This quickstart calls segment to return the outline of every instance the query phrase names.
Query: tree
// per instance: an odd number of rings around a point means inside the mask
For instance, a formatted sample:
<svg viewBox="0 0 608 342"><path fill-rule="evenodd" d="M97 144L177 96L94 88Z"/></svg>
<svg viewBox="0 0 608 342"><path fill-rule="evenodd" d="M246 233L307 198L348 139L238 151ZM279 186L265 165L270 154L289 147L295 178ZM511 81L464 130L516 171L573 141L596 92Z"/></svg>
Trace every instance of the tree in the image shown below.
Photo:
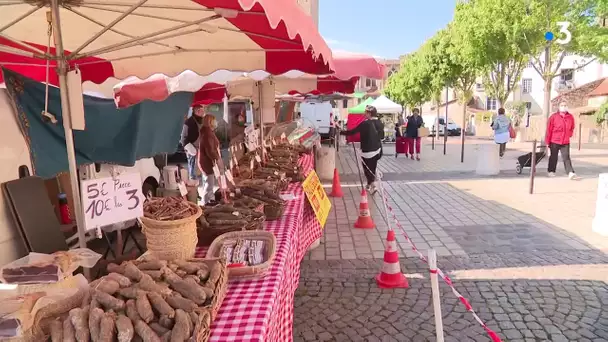
<svg viewBox="0 0 608 342"><path fill-rule="evenodd" d="M459 4L456 10L453 36L459 49L482 75L486 93L497 100L499 108L504 106L507 99L518 83L531 51L527 46L525 35L530 30L526 25L526 7L523 0L477 0Z"/></svg>
<svg viewBox="0 0 608 342"><path fill-rule="evenodd" d="M553 79L559 75L559 71L565 56L569 53L573 53L587 57L586 61L577 66L574 70L581 69L595 60L608 61L608 29L600 25L601 21L608 17L608 0L528 0L526 26L537 29L529 31L525 38L531 52L533 66L537 73L544 79L544 97L543 112L546 121L550 114L550 103ZM547 41L545 35L547 31L555 32L555 39ZM538 57L542 54L543 59Z"/></svg>
<svg viewBox="0 0 608 342"><path fill-rule="evenodd" d="M387 96L409 107L416 107L430 99L427 87L428 81L428 76L425 72L426 69L423 64L423 60L420 56L419 51L407 57L403 62L398 72L394 73L389 79L384 92Z"/></svg>
<svg viewBox="0 0 608 342"><path fill-rule="evenodd" d="M448 25L448 29L439 31L436 36L444 47L449 57L447 68L449 71L452 86L456 92L458 101L462 106L462 123L461 146L461 162L464 162L464 146L466 125L467 105L473 94L472 88L475 83L478 72L478 67L473 59L464 51L459 39L454 39L459 29L457 20ZM468 4L460 2L457 6L457 11Z"/></svg>

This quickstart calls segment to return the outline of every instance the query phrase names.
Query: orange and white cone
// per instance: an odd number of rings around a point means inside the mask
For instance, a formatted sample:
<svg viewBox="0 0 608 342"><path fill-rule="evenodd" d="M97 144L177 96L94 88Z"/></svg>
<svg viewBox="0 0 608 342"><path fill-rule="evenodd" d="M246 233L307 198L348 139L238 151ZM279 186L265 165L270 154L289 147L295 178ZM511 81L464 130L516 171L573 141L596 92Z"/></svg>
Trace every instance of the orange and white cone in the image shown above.
<svg viewBox="0 0 608 342"><path fill-rule="evenodd" d="M368 229L372 229L376 227L371 217L370 211L369 209L367 197L367 193L364 188L361 193L361 198L359 211L360 211L358 218L354 225L355 228Z"/></svg>
<svg viewBox="0 0 608 342"><path fill-rule="evenodd" d="M384 255L383 265L380 273L376 277L378 287L387 289L394 288L407 288L409 285L406 277L401 271L399 260L399 256L394 232L392 229L387 232L387 242Z"/></svg>
<svg viewBox="0 0 608 342"><path fill-rule="evenodd" d="M343 197L343 193L340 182L339 174L337 168L334 168L334 173L332 186L332 190L329 196L331 197L335 197L339 198Z"/></svg>

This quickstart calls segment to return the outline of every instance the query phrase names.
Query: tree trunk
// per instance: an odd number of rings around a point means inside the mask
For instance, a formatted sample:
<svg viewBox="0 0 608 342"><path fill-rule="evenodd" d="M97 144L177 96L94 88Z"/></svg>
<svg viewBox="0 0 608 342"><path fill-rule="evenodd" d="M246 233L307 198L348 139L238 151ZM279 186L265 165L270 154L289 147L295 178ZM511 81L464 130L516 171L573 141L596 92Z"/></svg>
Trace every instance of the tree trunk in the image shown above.
<svg viewBox="0 0 608 342"><path fill-rule="evenodd" d="M437 115L436 122L434 126L435 128L435 136L437 141L439 141L439 130L440 112L440 100L437 100L437 111L436 109ZM447 104L446 102L446 106L447 108ZM447 127L447 123L446 121L446 125Z"/></svg>
<svg viewBox="0 0 608 342"><path fill-rule="evenodd" d="M551 66L551 49L550 44L547 44L545 51L545 74L543 75L544 85L544 90L543 113L543 123L544 127L542 131L543 133L541 140L541 146L544 146L547 125L550 114L552 83Z"/></svg>

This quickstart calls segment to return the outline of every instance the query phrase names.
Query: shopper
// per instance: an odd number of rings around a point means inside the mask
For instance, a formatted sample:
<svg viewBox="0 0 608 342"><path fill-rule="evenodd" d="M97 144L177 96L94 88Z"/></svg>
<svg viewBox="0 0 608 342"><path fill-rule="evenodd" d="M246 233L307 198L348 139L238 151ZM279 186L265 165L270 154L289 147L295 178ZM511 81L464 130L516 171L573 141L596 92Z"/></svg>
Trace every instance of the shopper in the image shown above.
<svg viewBox="0 0 608 342"><path fill-rule="evenodd" d="M418 131L424 124L422 117L419 114L419 109L414 107L413 113L408 119L406 130L406 136L408 140L410 157L414 161L414 148L416 155L416 160L420 161L421 137L419 137Z"/></svg>
<svg viewBox="0 0 608 342"><path fill-rule="evenodd" d="M197 151L199 144L199 133L202 127L204 112L204 107L201 105L197 105L192 108L192 115L185 120L182 131L180 142L186 154L189 176L191 180L197 180L201 172L197 168L197 163L196 159L198 151Z"/></svg>
<svg viewBox="0 0 608 342"><path fill-rule="evenodd" d="M506 145L510 138L510 133L511 121L505 114L505 108L499 108L497 117L493 121L491 126L494 131L494 137L495 143L499 145L499 156L501 159L504 155L506 149Z"/></svg>
<svg viewBox="0 0 608 342"><path fill-rule="evenodd" d="M202 170L201 181L198 188L199 194L205 204L208 203L214 199L214 191L215 181L213 169L214 165L217 165L218 170L224 168L219 149L220 144L215 132L218 126L216 118L212 115L207 114L203 118L203 124L200 132L199 157L198 161L199 167Z"/></svg>
<svg viewBox="0 0 608 342"><path fill-rule="evenodd" d="M548 165L548 177L554 177L556 170L558 157L558 153L560 153L564 164L565 170L568 174L568 177L573 180L578 179L572 166L570 154L570 139L573 135L575 126L574 116L568 112L567 103L562 101L559 105L559 110L550 116L548 121L545 140L546 145L549 147L550 155Z"/></svg>
<svg viewBox="0 0 608 342"><path fill-rule="evenodd" d="M353 135L359 133L360 135L360 141L363 170L367 181L367 190L372 194L376 192L376 183L375 185L377 164L382 156L382 139L384 139L384 126L377 116L377 111L375 107L368 105L365 109L365 120L352 130L347 130L339 132L343 135Z"/></svg>

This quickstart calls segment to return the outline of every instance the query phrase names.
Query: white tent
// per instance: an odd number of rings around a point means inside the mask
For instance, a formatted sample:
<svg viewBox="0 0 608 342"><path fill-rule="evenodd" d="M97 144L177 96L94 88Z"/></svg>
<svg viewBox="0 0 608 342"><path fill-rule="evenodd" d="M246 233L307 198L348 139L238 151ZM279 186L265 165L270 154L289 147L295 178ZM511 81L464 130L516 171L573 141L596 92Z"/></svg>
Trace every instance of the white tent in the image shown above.
<svg viewBox="0 0 608 342"><path fill-rule="evenodd" d="M401 105L395 103L386 97L387 96L381 95L369 105L374 106L379 114L400 114L403 109Z"/></svg>

